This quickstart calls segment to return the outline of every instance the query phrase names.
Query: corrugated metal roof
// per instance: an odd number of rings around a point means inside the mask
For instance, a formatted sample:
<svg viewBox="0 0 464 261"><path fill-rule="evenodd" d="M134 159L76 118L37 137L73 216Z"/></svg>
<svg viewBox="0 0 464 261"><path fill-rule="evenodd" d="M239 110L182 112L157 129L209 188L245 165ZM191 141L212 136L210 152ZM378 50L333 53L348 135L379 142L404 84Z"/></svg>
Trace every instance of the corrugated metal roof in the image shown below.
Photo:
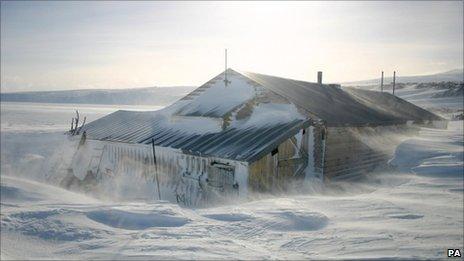
<svg viewBox="0 0 464 261"><path fill-rule="evenodd" d="M228 77L228 84L224 84L224 73L220 74L189 94L184 98L190 101L187 103L176 112L177 115L185 116L206 117L221 117L241 106L246 101L255 97L256 95L258 84L255 83L248 78L230 69L227 71Z"/></svg>
<svg viewBox="0 0 464 261"><path fill-rule="evenodd" d="M147 144L154 140L155 145L180 149L188 153L251 162L268 153L283 141L293 136L302 128L309 126L311 121L310 117L322 119L329 126L387 125L401 123L411 120L442 120L438 116L390 94L352 89L344 89L331 85L324 85L252 73L238 73L229 69L228 72L233 82L225 88L216 84L222 80L223 73L218 76L171 106L160 111L152 112L118 111L88 124L83 128L90 139ZM255 91L246 95L237 94L238 89L248 91L246 84ZM310 116L302 116L295 107L306 110ZM229 95L234 96L233 102L226 103ZM269 98L273 95L285 98L281 99ZM195 124L187 123L187 119L192 120ZM215 120L226 124L215 124ZM198 132L193 127L200 127ZM207 101L218 98L211 103Z"/></svg>
<svg viewBox="0 0 464 261"><path fill-rule="evenodd" d="M420 107L413 104L390 93L386 92L382 92L358 89L354 88L343 88L343 90L347 92L351 95L361 103L378 111L384 112L393 115L398 118L404 121L412 120L416 121L429 120L444 120L444 119Z"/></svg>
<svg viewBox="0 0 464 261"><path fill-rule="evenodd" d="M400 123L404 123L409 120L442 120L440 117L421 108L399 98L386 93L362 90L341 88L334 85L320 84L301 81L254 73L248 72L241 72L246 76L267 88L293 102L300 107L314 114L325 122L329 126L337 126L388 125Z"/></svg>
<svg viewBox="0 0 464 261"><path fill-rule="evenodd" d="M309 121L301 119L279 124L261 126L256 128L251 127L243 128L230 127L220 132L199 134L191 133L177 129L170 128L162 123L165 119L157 112L146 112L120 111L116 112L88 124L83 128L90 139L115 141L120 142L149 144L153 138L155 145L180 149L188 153L197 155L212 156L237 160L251 162L266 154L274 148L280 143L294 135L302 128L309 126Z"/></svg>

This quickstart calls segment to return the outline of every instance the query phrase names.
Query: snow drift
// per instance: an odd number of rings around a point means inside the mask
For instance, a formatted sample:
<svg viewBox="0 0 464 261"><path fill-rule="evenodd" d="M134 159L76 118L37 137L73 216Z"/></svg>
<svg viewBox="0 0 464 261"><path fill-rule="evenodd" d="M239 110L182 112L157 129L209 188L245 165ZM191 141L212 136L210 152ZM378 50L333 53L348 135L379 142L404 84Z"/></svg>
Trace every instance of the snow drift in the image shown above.
<svg viewBox="0 0 464 261"><path fill-rule="evenodd" d="M395 157L389 162L399 170L377 172L355 183L339 182L325 186L314 183L308 184L307 190L285 195L258 195L254 201L235 203L208 208L188 209L165 201L151 200L142 201L124 194L122 189L118 197L97 198L63 189L53 185L55 174L49 171L53 161L63 161L64 151L56 148L67 148L61 132L43 131L42 125L29 125L27 131L17 132L19 124L27 125L37 108L28 113L18 109L6 110L2 106L1 189L1 214L0 219L1 259L252 259L407 259L445 259L447 248L462 248L464 241L463 228L463 121L450 122L448 130L422 128L416 138L399 137L403 142L395 151ZM60 129L58 115L47 109L48 118L57 120L49 125L50 129ZM12 112L15 117L3 117ZM13 120L14 124L8 125L8 120Z"/></svg>

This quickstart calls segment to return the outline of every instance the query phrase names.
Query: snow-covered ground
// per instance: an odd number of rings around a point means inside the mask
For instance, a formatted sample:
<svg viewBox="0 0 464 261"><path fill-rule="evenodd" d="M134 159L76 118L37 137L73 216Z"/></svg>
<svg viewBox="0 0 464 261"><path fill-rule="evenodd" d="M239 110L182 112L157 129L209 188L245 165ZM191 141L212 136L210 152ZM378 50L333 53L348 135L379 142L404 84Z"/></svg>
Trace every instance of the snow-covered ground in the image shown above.
<svg viewBox="0 0 464 261"><path fill-rule="evenodd" d="M391 164L398 166L398 171L376 172L358 183L337 183L326 186L308 184L306 192L291 195L269 196L263 195L251 201L199 209L188 209L163 201L144 202L103 200L65 190L47 183L46 171L50 169L49 159L55 157L57 152L64 153L62 144L67 142L61 134L68 126L62 123L60 116L67 122L73 111L60 109L47 111L42 108L2 104L1 153L1 259L98 259L279 259L409 258L446 258L447 248L463 248L463 121L450 122L448 130L422 129L419 136L405 140L397 149ZM107 107L80 112L88 117L98 117L117 109Z"/></svg>
<svg viewBox="0 0 464 261"><path fill-rule="evenodd" d="M416 105L439 113L445 109L452 111L457 111L463 109L463 96L445 97L433 97L443 93L447 90L440 90L427 88L423 89L416 89L414 85L407 85L405 88L396 90L396 93L398 96Z"/></svg>
<svg viewBox="0 0 464 261"><path fill-rule="evenodd" d="M155 104L160 105L167 105L181 98L195 88L194 86L173 86L169 87L152 87L140 88L118 89L88 89L72 90L50 91L43 91L7 93L4 92L0 93L1 101L18 102L52 103L81 104L90 104L94 105L99 104L110 104L116 106L120 104L133 105L145 105L147 106ZM4 86L1 91L5 91Z"/></svg>
<svg viewBox="0 0 464 261"><path fill-rule="evenodd" d="M416 105L448 118L449 113L460 111L462 112L464 104L464 97L462 95L453 95L442 97L444 93L451 90L444 88L437 88L434 84L440 84L445 85L442 83L424 83L425 87L418 87L419 83L406 83L402 85L402 88L395 89L395 95ZM379 91L379 83L371 85L354 85L353 87L369 90ZM391 85L383 91L391 93Z"/></svg>
<svg viewBox="0 0 464 261"><path fill-rule="evenodd" d="M109 105L87 104L45 103L2 102L1 103L1 132L44 132L69 130L71 122L71 118L76 116L75 111L78 110L82 117L87 117L87 123L97 119L103 116L118 110L148 111L161 109L164 106L136 105Z"/></svg>

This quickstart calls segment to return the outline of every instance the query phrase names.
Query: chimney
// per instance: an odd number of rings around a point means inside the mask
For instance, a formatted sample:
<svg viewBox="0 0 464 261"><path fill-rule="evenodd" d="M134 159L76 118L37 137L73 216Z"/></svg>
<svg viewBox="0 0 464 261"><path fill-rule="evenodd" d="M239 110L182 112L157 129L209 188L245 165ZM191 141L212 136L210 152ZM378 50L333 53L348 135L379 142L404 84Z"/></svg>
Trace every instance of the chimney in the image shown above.
<svg viewBox="0 0 464 261"><path fill-rule="evenodd" d="M322 84L322 71L318 71L317 76L317 82L318 84Z"/></svg>

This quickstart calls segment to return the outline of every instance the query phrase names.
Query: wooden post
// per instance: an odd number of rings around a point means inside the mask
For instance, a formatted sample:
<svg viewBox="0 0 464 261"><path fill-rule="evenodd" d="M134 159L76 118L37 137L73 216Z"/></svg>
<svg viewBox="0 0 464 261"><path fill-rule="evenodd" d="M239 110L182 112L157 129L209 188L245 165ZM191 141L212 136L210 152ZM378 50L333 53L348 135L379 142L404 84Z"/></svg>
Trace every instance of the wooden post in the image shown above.
<svg viewBox="0 0 464 261"><path fill-rule="evenodd" d="M155 178L157 186L158 194L158 199L161 200L160 191L158 176L157 171L156 153L155 150L154 139L152 137L152 145L153 155L155 171Z"/></svg>
<svg viewBox="0 0 464 261"><path fill-rule="evenodd" d="M77 133L78 135L84 126L86 122L86 116L84 116L84 120L83 120L82 124L77 131Z"/></svg>
<svg viewBox="0 0 464 261"><path fill-rule="evenodd" d="M322 130L321 141L322 145L321 168L321 172L322 180L326 179L325 178L324 168L326 149L327 131L324 125L322 126Z"/></svg>
<svg viewBox="0 0 464 261"><path fill-rule="evenodd" d="M395 85L396 75L396 71L394 71L393 76L393 95L395 95Z"/></svg>
<svg viewBox="0 0 464 261"><path fill-rule="evenodd" d="M70 134L74 135L77 129L77 118L73 118L73 126L72 133Z"/></svg>
<svg viewBox="0 0 464 261"><path fill-rule="evenodd" d="M75 135L76 135L77 129L78 131L79 117L79 113L77 109L76 111L75 126L72 134Z"/></svg>
<svg viewBox="0 0 464 261"><path fill-rule="evenodd" d="M322 71L318 71L317 74L317 82L318 84L322 84Z"/></svg>
<svg viewBox="0 0 464 261"><path fill-rule="evenodd" d="M384 75L384 71L382 71L381 74L381 92L383 92L383 87Z"/></svg>
<svg viewBox="0 0 464 261"><path fill-rule="evenodd" d="M78 110L76 110L76 116L77 114L76 119L76 129L78 127L79 119L80 119Z"/></svg>

